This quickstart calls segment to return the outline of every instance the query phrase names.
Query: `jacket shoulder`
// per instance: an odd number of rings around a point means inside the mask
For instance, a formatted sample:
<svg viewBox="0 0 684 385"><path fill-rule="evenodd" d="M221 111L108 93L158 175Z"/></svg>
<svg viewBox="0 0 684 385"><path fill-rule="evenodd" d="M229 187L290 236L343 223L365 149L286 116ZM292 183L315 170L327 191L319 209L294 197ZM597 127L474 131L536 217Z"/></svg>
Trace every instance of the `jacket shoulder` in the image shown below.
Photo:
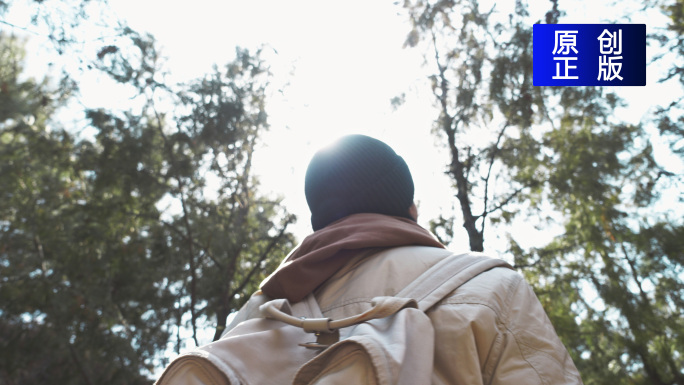
<svg viewBox="0 0 684 385"><path fill-rule="evenodd" d="M442 260L456 253L444 249L424 246L403 246L384 250L369 256L360 256L356 258L352 258L345 268L332 277L316 291L316 298L325 316L335 319L361 313L369 309L373 298L379 296L394 296L417 278L424 272ZM503 268L496 268L492 270L503 270L516 276L520 276L512 270Z"/></svg>

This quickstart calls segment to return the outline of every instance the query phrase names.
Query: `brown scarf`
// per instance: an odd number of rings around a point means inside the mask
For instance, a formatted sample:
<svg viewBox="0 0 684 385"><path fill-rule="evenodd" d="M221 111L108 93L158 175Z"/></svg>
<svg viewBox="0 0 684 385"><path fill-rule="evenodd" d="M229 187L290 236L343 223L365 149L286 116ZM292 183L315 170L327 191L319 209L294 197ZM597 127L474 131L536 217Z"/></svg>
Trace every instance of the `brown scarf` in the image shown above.
<svg viewBox="0 0 684 385"><path fill-rule="evenodd" d="M261 284L261 290L272 298L286 298L293 303L301 300L345 266L349 258L364 250L371 248L385 248L414 245L418 245L445 248L430 233L415 222L408 219L377 214L363 213L348 216L311 234L295 249L289 255L276 271Z"/></svg>

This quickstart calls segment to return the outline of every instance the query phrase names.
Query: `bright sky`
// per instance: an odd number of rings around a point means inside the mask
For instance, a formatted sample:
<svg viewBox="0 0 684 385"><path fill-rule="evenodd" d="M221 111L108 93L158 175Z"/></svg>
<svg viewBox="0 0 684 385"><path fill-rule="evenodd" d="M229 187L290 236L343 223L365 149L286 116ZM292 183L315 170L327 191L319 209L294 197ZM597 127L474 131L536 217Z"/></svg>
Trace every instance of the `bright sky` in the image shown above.
<svg viewBox="0 0 684 385"><path fill-rule="evenodd" d="M261 178L263 191L283 196L286 208L298 216L299 221L292 229L300 240L310 232L309 214L303 193L304 173L309 160L315 151L335 138L348 133L363 133L385 141L405 158L414 176L421 224L426 227L428 220L457 204L450 183L443 173L447 158L430 131L437 113L432 107L433 97L427 84L421 49L403 49L402 45L410 27L401 6L387 1L365 1L357 0L341 2L303 1L224 1L196 0L191 3L165 0L110 0L111 8L135 30L151 32L161 44L163 55L167 57L172 80L181 81L199 77L209 72L214 64L224 65L233 58L236 46L253 49L265 44L263 56L274 74L272 95L267 105L271 129L263 138L263 147L256 153L255 168ZM619 94L633 103L619 113L625 118L636 123L653 104L669 102L681 89L672 90L656 83L660 69L650 65L646 87L619 87ZM594 1L575 1L563 23L597 23L610 21L616 10L596 8ZM84 99L96 105L119 105L127 100L128 95L103 92L101 80L83 83ZM647 23L647 31L651 33L659 14L636 12L630 23ZM391 106L390 98L406 94L406 103L395 112ZM546 9L551 5L547 0L531 0L531 6ZM457 231L458 237L467 246L465 231ZM497 10L505 14L506 2L497 4ZM482 0L481 9L489 9L491 0ZM667 163L678 162L681 170L681 160L667 159ZM490 232L488 240L501 235Z"/></svg>
<svg viewBox="0 0 684 385"><path fill-rule="evenodd" d="M303 192L304 173L309 160L316 150L338 136L350 133L364 133L385 141L407 160L414 176L422 226L456 203L449 181L443 173L448 156L436 146L436 140L430 131L437 113L432 107L433 97L427 85L421 50L401 48L410 27L401 7L388 1L348 1L344 2L292 1L221 2L202 0L193 2L190 8L186 2L117 0L111 4L134 28L152 32L163 45L174 75L180 78L200 76L209 71L213 63L227 63L232 57L235 46L251 48L266 43L265 58L275 74L274 88L283 90L283 94L275 92L267 107L272 128L264 140L265 148L257 153L255 161L264 189L282 195L286 208L300 218L294 230L299 239L310 233L309 214ZM617 91L624 97L635 102L621 113L625 119L637 122L654 103L671 101L674 95L656 83L658 67L649 66L648 87L622 87ZM563 23L601 23L617 13L612 8L598 9L594 2L576 1ZM653 23L656 16L637 11L631 23ZM406 103L395 112L390 105L390 98L406 93ZM548 1L531 1L531 6L549 7ZM467 245L465 231L457 231L458 237ZM504 12L504 3L497 5L497 10ZM488 240L503 235L490 233ZM489 9L484 0L480 7Z"/></svg>
<svg viewBox="0 0 684 385"><path fill-rule="evenodd" d="M412 170L417 188L416 199L420 202L423 224L437 215L442 206L450 207L452 194L442 166L447 161L436 148L434 136L430 134L434 113L431 109L432 98L427 87L420 52L401 48L410 27L400 7L384 1L319 2L311 1L290 2L274 1L234 2L195 1L190 8L186 2L116 0L112 5L135 29L150 30L162 44L174 76L183 79L200 76L209 71L214 63L224 64L233 58L235 46L251 48L265 44L264 57L274 74L273 95L267 106L271 130L263 139L264 147L254 157L264 190L284 196L284 205L300 219L293 229L300 240L311 231L308 208L303 193L304 175L308 162L315 151L339 136L351 133L363 133L385 141L404 157ZM394 113L389 100L406 92L407 104Z"/></svg>

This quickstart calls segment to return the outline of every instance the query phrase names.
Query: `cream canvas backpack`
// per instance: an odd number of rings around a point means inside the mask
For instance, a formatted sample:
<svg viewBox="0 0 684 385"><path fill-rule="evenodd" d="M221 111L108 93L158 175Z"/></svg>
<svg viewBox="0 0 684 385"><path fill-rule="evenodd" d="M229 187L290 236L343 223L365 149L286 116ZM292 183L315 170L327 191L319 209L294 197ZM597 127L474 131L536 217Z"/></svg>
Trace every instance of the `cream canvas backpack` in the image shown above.
<svg viewBox="0 0 684 385"><path fill-rule="evenodd" d="M394 297L376 297L370 310L348 318L333 320L323 317L314 296L310 295L304 300L291 305L286 299L266 301L259 308L263 317L242 322L216 341L179 356L166 369L158 381L157 385L221 385L314 384L318 385L391 384L421 385L430 383L433 365L434 331L430 320L425 312L464 283L481 273L495 267L511 267L504 261L474 254L448 256L426 271Z"/></svg>

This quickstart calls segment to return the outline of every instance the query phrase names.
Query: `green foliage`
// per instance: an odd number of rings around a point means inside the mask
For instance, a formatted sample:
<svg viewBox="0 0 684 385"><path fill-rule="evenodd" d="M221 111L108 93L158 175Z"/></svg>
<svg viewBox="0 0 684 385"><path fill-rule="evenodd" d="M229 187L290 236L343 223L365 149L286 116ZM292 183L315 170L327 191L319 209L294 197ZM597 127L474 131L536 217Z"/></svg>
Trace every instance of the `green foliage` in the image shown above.
<svg viewBox="0 0 684 385"><path fill-rule="evenodd" d="M26 6L30 20L26 20L33 26L40 27L41 33L28 31L35 35L44 35L60 55L67 53L73 54L74 45L85 43L83 32L80 27L87 25L90 29L87 38L93 38L93 31L98 30L98 34L103 28L103 21L110 19L111 13L107 8L107 0L54 0L50 1L40 0L19 1L9 0L0 2L0 16L5 16L16 3ZM1 18L0 23L12 28L26 31L24 26L15 25Z"/></svg>
<svg viewBox="0 0 684 385"><path fill-rule="evenodd" d="M451 157L447 172L453 180L463 219L463 224L469 236L471 250L480 251L484 250L484 233L487 222L511 221L516 213L508 208L519 200L522 193L539 188L540 181L531 165L521 165L541 150L536 137L536 126L547 116L546 97L540 88L532 86L532 35L527 10L521 2L516 2L515 8L508 18L500 17L494 8L482 11L478 2L474 1L404 2L410 13L413 28L406 41L407 46L419 46L423 40L430 51L425 58L437 69L430 78L439 116L435 123L435 133L444 140ZM517 171L519 177L503 177ZM501 185L510 186L507 190L500 189Z"/></svg>
<svg viewBox="0 0 684 385"><path fill-rule="evenodd" d="M545 142L553 148L552 155L544 158L543 162L548 182L542 200L551 203L564 217L565 233L546 247L526 253L518 249L516 262L526 266L526 277L545 277L536 281L535 286L550 316L569 349L574 350L575 361L587 383L681 383L681 337L684 333L681 308L684 242L674 234L681 234L684 225L678 220L650 223L664 220L638 209L651 202L652 196L645 200L639 188L641 184L656 186L660 171L651 156L650 145L640 149L636 144L643 133L639 127L619 125L609 128L569 117L561 127L545 136ZM576 330L568 326L576 323Z"/></svg>
<svg viewBox="0 0 684 385"><path fill-rule="evenodd" d="M49 93L45 85L19 80L19 70L2 75L2 97L8 107L0 117L2 146L0 153L1 174L0 232L1 304L0 322L2 330L2 377L4 383L81 383L85 382L136 383L146 382L139 371L152 368L152 357L164 346L168 333L165 319L173 299L158 289L158 283L164 279L164 270L157 268L161 256L146 254L144 246L154 239L140 236L142 229L152 232L153 221L127 213L155 214L154 206L148 206L121 189L122 182L107 177L99 178L89 172L102 155L82 156L81 152L87 144L77 144L68 132L50 127L49 119L56 105L42 96ZM0 39L3 60L2 68L21 68L21 58L12 54L19 51L15 41L3 35Z"/></svg>
<svg viewBox="0 0 684 385"><path fill-rule="evenodd" d="M667 28L660 28L649 35L653 47L659 48L658 53L653 59L654 63L659 61L668 63L668 71L658 82L678 81L684 89L684 65L681 64L684 57L684 0L655 0L647 2L647 6L659 7L668 20ZM680 156L684 155L684 132L682 128L684 124L684 97L679 97L668 105L660 107L655 114L654 119L662 135L667 137L673 151Z"/></svg>
<svg viewBox="0 0 684 385"><path fill-rule="evenodd" d="M236 61L198 81L174 88L161 82L157 72L161 67L153 39L129 31L131 43L123 50L109 49L92 64L144 98L139 111L91 110L85 112L93 134L77 137L51 120L61 101L68 97L46 83L21 79L22 47L17 41L0 34L0 348L0 383L97 383L120 384L150 383L149 375L168 361L167 348L184 349L187 343L182 331L190 329L192 343L207 342L200 330L213 329L219 336L229 314L243 304L247 296L292 246L293 240L286 227L295 219L280 207L278 201L258 195L250 167L259 134L267 128L264 97L269 75L257 55L238 49ZM157 106L162 98L171 112L160 111Z"/></svg>
<svg viewBox="0 0 684 385"><path fill-rule="evenodd" d="M430 78L439 115L435 123L435 134L442 138L451 156L448 172L452 179L472 251L484 249L486 221L498 226L522 219L519 214L528 212L527 221L540 214L554 219L539 218L538 226L562 226L564 232L542 247L526 249L515 239L510 239L510 250L514 263L531 283L587 384L684 384L684 335L682 305L684 277L681 207L674 208L674 215L660 210L662 193L678 187L681 177L656 162L644 126L623 123L614 113L624 103L615 95L596 87L532 87L532 22L558 23L564 15L554 0L549 11L537 20L520 0L505 15L496 11L498 6L483 12L478 1L405 1L413 26L405 44L414 47L427 47L426 62L435 69ZM657 113L655 121L675 152L681 153L681 98ZM671 16L674 38L660 40L665 45L681 41L680 0L663 5L662 9ZM451 239L454 223L442 217L432 222L433 232L446 234ZM680 76L676 63L667 76Z"/></svg>

